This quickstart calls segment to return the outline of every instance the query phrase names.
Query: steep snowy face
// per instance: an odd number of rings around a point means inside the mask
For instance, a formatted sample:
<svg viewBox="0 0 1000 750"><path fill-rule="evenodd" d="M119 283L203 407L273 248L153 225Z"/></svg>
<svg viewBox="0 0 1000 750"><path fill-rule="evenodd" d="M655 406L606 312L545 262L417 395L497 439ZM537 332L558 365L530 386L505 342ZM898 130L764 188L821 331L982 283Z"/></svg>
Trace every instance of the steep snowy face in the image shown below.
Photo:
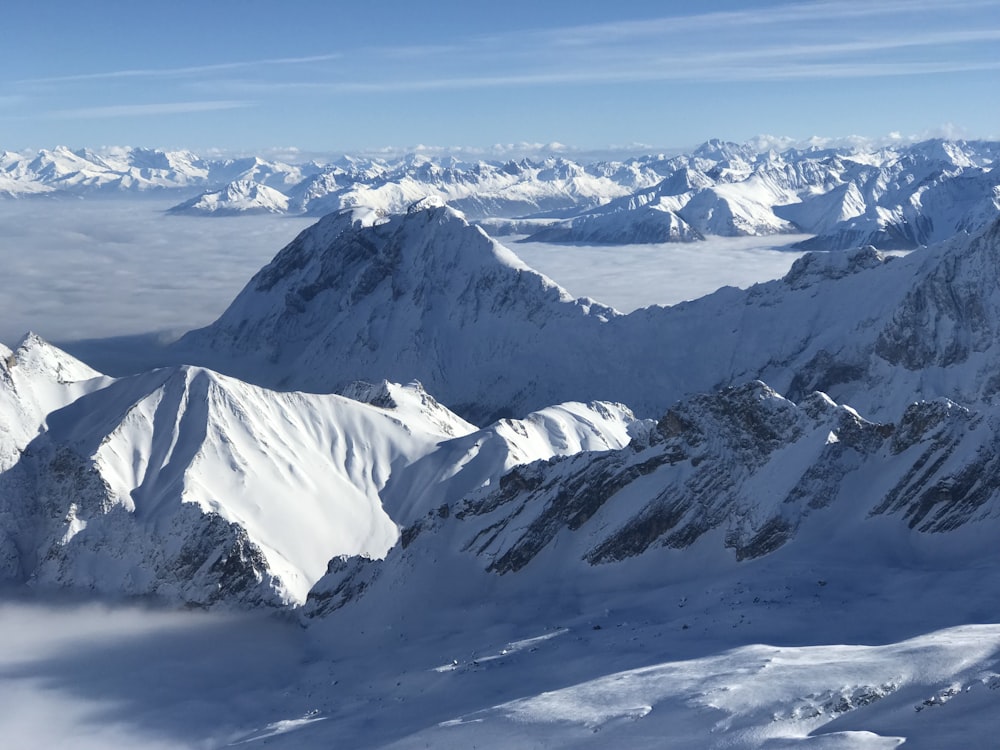
<svg viewBox="0 0 1000 750"><path fill-rule="evenodd" d="M289 199L277 190L247 179L241 179L231 183L220 190L206 192L190 200L171 208L169 212L175 214L208 215L236 215L245 214L284 213L288 211Z"/></svg>
<svg viewBox="0 0 1000 750"><path fill-rule="evenodd" d="M13 352L0 344L0 471L15 464L20 451L45 427L47 414L71 403L82 395L102 387L110 382L108 378L33 334L28 334Z"/></svg>
<svg viewBox="0 0 1000 750"><path fill-rule="evenodd" d="M392 473L435 451L439 443L477 430L441 406L418 385L354 386L353 396L367 395L368 403L339 396L271 392L196 367L169 368L118 380L107 378L30 334L14 352L5 349L0 367L0 406L4 414L0 443L0 578L94 590L113 595L155 595L170 601L202 605L217 603L286 605L300 603L332 555L382 556L398 539L397 524L384 511L379 493Z"/></svg>
<svg viewBox="0 0 1000 750"><path fill-rule="evenodd" d="M503 419L481 430L477 430L440 443L434 451L394 473L381 494L385 507L396 522L404 526L419 521L425 514L456 502L471 492L494 486L512 467L558 456L624 448L635 434L644 434L648 421L638 420L624 405L601 402L584 403L570 402L533 412L522 419Z"/></svg>
<svg viewBox="0 0 1000 750"><path fill-rule="evenodd" d="M1000 313L995 289L1000 280L996 259L1000 249L1000 220L975 236L960 235L948 242L914 252L904 258L884 257L872 248L841 254L812 253L796 261L785 278L744 290L724 289L699 300L669 308L647 308L609 322L620 360L629 362L635 375L609 394L647 416L665 408L663 393L675 398L754 378L763 379L794 401L818 389L877 418L892 417L914 399L945 397L967 405L994 398L999 354L994 342L992 322Z"/></svg>
<svg viewBox="0 0 1000 750"><path fill-rule="evenodd" d="M399 541L399 524L421 519L428 511L494 484L516 464L586 451L619 449L648 428L621 404L571 403L547 408L520 420L503 420L481 431L442 406L419 384L351 383L343 396L272 392L196 367L166 368L116 381L99 375L34 336L4 361L5 450L0 483L0 577L45 586L80 588L112 595L149 595L184 605L286 606L300 604L331 558L379 559Z"/></svg>
<svg viewBox="0 0 1000 750"><path fill-rule="evenodd" d="M859 317L852 339L838 343L830 341L801 359L788 389L791 396L828 384L841 398L849 394L858 407L874 411L889 402L902 409L900 394L926 398L944 396L966 404L993 400L998 388L995 372L1000 361L993 321L1000 312L996 286L1000 278L1000 219L974 237L960 236L891 264L897 273L887 274L884 282L871 289L871 294L882 294L890 303Z"/></svg>
<svg viewBox="0 0 1000 750"><path fill-rule="evenodd" d="M221 601L249 604L293 604L301 602L332 556L382 557L398 538L397 526L383 509L378 493L395 467L404 466L432 450L440 440L473 428L455 417L446 421L441 406L383 409L341 397L269 392L201 369L180 367L120 380L50 416L48 432L30 445L29 454L36 474L40 521L32 579L37 583L93 588L107 593L152 594L171 600L206 605Z"/></svg>
<svg viewBox="0 0 1000 750"><path fill-rule="evenodd" d="M481 516L484 525L474 531L466 548L491 561L487 570L498 573L516 572L527 565L566 529L587 538L583 559L592 564L612 562L638 555L653 547L685 548L720 526L726 526L725 543L740 559L767 554L788 539L809 509L826 505L836 491L845 466L838 463L845 447L876 448L882 440L879 429L818 395L799 409L761 383L757 382L677 404L656 425L624 451L520 468L505 477L498 490L482 498L471 500L460 510L463 520Z"/></svg>
<svg viewBox="0 0 1000 750"><path fill-rule="evenodd" d="M449 407L476 420L505 409L520 412L565 400L554 396L560 376L578 382L582 379L575 351L593 349L597 330L617 312L589 300L576 300L449 208L422 202L405 215L387 218L376 212L346 212L328 217L303 233L252 279L226 312L212 326L186 335L178 348L258 381L305 390L338 391L353 380L418 380Z"/></svg>
<svg viewBox="0 0 1000 750"><path fill-rule="evenodd" d="M22 461L22 456L36 436L46 430L48 415L84 395L107 385L112 381L32 334L28 334L13 352L0 344L0 580L22 580L27 574L21 558L30 545L20 538L20 532L36 522L32 501L34 474Z"/></svg>
<svg viewBox="0 0 1000 750"><path fill-rule="evenodd" d="M668 308L652 307L623 316L588 300L575 300L449 209L435 206L392 218L361 210L329 217L299 237L255 277L216 324L187 335L176 347L176 358L208 365L266 386L322 392L338 391L354 380L420 381L451 409L480 424L499 415L521 415L557 402L603 400L628 404L642 418L660 414L676 399L759 377L794 400L819 389L878 418L897 415L912 399L946 397L968 405L995 394L1000 355L995 349L992 320L1000 316L1000 304L992 290L1000 283L998 226L895 259L868 248L845 253L813 253L798 260L783 279L742 290L726 288L704 298Z"/></svg>
<svg viewBox="0 0 1000 750"><path fill-rule="evenodd" d="M758 381L680 402L623 449L582 454L516 467L490 487L433 510L403 530L402 543L382 562L336 561L311 594L310 613L324 614L370 594L382 598L381 587L407 587L406 581L430 580L438 563L447 566L458 586L489 587L496 576L529 582L533 592L555 591L569 578L585 589L588 581L615 580L614 566L629 564L652 588L672 579L671 563L695 560L736 563L764 557L796 542L832 553L849 540L859 554L870 545L952 552L966 544L963 554L986 550L1000 516L1000 479L995 452L1000 415L995 407L973 412L946 400L914 403L895 423L873 423L817 392L794 405ZM457 602L472 588L453 593Z"/></svg>

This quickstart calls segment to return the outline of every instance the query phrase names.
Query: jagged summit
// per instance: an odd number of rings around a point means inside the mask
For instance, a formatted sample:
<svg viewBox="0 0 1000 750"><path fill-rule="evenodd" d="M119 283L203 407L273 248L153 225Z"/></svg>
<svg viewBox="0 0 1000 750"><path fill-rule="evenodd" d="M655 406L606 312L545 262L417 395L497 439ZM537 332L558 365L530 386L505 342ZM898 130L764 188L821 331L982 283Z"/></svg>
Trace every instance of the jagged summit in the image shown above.
<svg viewBox="0 0 1000 750"><path fill-rule="evenodd" d="M20 444L2 457L7 461L0 479L0 572L41 585L83 587L113 595L154 595L169 601L192 604L293 605L301 602L332 556L381 557L398 539L398 527L384 509L378 494L393 471L435 450L439 443L476 430L417 389L385 384L398 403L392 412L340 396L272 392L199 367L180 366L76 388L63 402L40 405L35 424L24 424ZM20 428L33 414L4 408L8 430ZM34 369L30 374L38 389L52 389L50 372ZM14 385L1 383L0 406L20 392Z"/></svg>
<svg viewBox="0 0 1000 750"><path fill-rule="evenodd" d="M308 611L315 616L370 598L383 602L403 591L421 591L447 567L453 579L471 588L441 593L440 600L462 600L473 589L517 591L527 585L544 600L571 579L586 588L609 581L638 580L655 587L657 581L680 579L706 565L723 568L796 549L789 555L803 555L804 546L835 559L848 541L859 556L884 554L887 543L899 557L918 556L935 541L950 549L946 535L958 536L981 553L990 546L983 526L994 528L1000 515L995 455L980 448L996 440L997 408L973 412L945 399L915 403L890 422L873 422L817 391L795 404L758 380L698 396L674 404L651 429L621 449L574 455L515 467L497 483L453 499L447 507L430 509L401 532L406 542L377 563L335 565L313 590Z"/></svg>
<svg viewBox="0 0 1000 750"><path fill-rule="evenodd" d="M1000 318L990 284L1000 284L995 258L1000 251L997 222L975 236L963 235L898 259L868 248L846 253L812 253L798 260L783 279L740 290L731 288L670 308L648 307L625 316L588 300L576 300L449 208L432 207L393 217L359 209L329 216L297 238L257 274L218 321L181 339L174 354L272 387L337 392L355 380L420 381L447 406L480 425L497 415L521 415L556 402L605 400L628 404L642 417L657 415L677 398L754 378L764 379L794 400L819 389L877 416L898 412L910 399L944 396L970 404L996 392L990 369L1000 366L1000 351L993 346L991 319ZM924 376L920 362L943 368L932 378Z"/></svg>
<svg viewBox="0 0 1000 750"><path fill-rule="evenodd" d="M206 215L230 215L271 213L280 214L288 211L288 197L278 191L249 179L242 179L230 183L221 190L207 192L171 208L169 212L175 214Z"/></svg>
<svg viewBox="0 0 1000 750"><path fill-rule="evenodd" d="M351 384L344 396L269 391L198 366L168 367L124 378L68 379L92 373L34 335L15 351L6 350L0 369L0 580L91 590L107 596L151 595L168 602L198 606L296 606L335 557L381 558L399 539L398 519L418 517L444 497L494 481L514 464L591 449L621 448L635 419L627 408L610 404L569 404L548 408L522 422L505 421L480 431L443 407L418 383Z"/></svg>
<svg viewBox="0 0 1000 750"><path fill-rule="evenodd" d="M278 385L308 390L337 391L356 379L419 380L448 405L478 419L505 408L539 407L557 401L544 386L537 393L527 391L518 373L543 367L570 375L573 348L617 312L589 300L576 300L552 281L534 271L451 208L433 203L415 205L408 214L386 217L378 212L354 210L329 216L301 234L253 278L228 309L212 326L188 334L179 343L180 350L244 359L236 370Z"/></svg>

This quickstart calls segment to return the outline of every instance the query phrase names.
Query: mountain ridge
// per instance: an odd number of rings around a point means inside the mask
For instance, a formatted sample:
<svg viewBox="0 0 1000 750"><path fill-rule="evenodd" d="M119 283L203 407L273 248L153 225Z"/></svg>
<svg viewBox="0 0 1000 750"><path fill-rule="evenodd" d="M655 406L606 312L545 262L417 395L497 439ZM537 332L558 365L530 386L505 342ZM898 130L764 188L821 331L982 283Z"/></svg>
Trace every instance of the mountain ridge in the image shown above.
<svg viewBox="0 0 1000 750"><path fill-rule="evenodd" d="M620 244L696 241L706 235L759 236L787 233L815 234L802 249L840 250L871 243L883 250L905 249L940 241L957 231L977 231L1000 206L1000 179L996 171L1000 145L992 141L934 140L885 146L763 150L756 146L711 140L689 154L636 156L613 162L578 163L563 157L498 161L472 161L412 154L395 159L344 158L331 163L286 164L255 157L235 159L204 158L188 152L117 148L97 152L60 147L23 155L7 152L0 156L0 196L117 195L198 192L171 209L175 213L221 216L262 211L314 216L359 207L399 214L419 199L432 196L499 231L530 231L538 241Z"/></svg>

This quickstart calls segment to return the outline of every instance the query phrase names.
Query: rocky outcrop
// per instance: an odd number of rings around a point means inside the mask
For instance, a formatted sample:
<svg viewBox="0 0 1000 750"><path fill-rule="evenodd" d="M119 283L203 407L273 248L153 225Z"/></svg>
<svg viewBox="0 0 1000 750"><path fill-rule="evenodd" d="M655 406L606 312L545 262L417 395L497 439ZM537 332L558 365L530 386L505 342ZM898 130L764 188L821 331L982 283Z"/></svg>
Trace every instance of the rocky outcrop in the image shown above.
<svg viewBox="0 0 1000 750"><path fill-rule="evenodd" d="M308 611L316 614L345 605L388 580L398 588L411 576L427 577L440 557L455 571L478 570L483 577L522 576L543 590L566 576L583 583L603 569L641 560L646 574L674 559L669 553L699 547L699 557L718 559L726 554L736 564L768 556L804 537L819 549L837 539L884 539L889 525L926 538L969 530L979 540L1000 520L1000 465L996 450L1000 420L998 408L976 413L945 400L915 403L894 423L873 423L817 392L793 404L759 381L678 402L654 427L636 435L625 449L581 454L515 467L493 486L435 509L402 530L404 544L379 563L367 564L360 569L337 565L313 590ZM935 545L914 540L910 546ZM944 549L952 543L940 537Z"/></svg>

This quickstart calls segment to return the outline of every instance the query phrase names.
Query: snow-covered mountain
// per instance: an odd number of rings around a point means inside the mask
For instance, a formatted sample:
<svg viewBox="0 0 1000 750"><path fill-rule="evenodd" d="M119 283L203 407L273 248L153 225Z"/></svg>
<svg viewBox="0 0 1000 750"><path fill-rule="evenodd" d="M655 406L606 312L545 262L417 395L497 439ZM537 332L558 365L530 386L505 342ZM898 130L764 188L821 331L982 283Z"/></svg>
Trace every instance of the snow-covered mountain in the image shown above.
<svg viewBox="0 0 1000 750"><path fill-rule="evenodd" d="M973 231L986 225L1000 208L1000 176L995 171L998 146L994 143L932 141L869 153L850 151L797 151L756 154L746 147L712 141L689 156L676 157L657 167L666 176L658 185L567 219L532 235L531 240L621 244L691 240L705 234L732 236L803 232L818 235L802 244L805 249L840 250L871 244L884 250L906 249L943 240L960 231Z"/></svg>
<svg viewBox="0 0 1000 750"><path fill-rule="evenodd" d="M193 702L190 678L154 693L158 705L181 694L179 720L136 707L134 675L106 657L125 647L124 664L144 662L136 642L36 653L3 661L3 684L40 683L49 694L87 690L94 674L129 674L126 689L102 676L82 723L105 723L102 700L157 740L209 747L263 741L273 747L608 747L786 747L855 748L985 746L995 737L1000 704L1000 632L994 563L1000 496L998 456L1000 232L989 147L936 142L910 152L759 154L748 148L712 141L689 157L642 161L661 181L591 217L595 233L607 216L629 231L686 233L784 230L783 222L810 222L828 238L920 241L960 233L896 259L871 247L805 255L778 281L624 315L590 300L575 300L437 198L392 216L381 206L343 209L304 232L255 277L217 322L167 350L175 365L118 379L106 377L34 336L0 353L0 580L110 595L141 595L187 606L302 607L305 646L266 690L240 694L240 722L211 718L177 733ZM104 190L94 154L52 152L36 166L66 184ZM109 169L198 171L195 157L100 155ZM410 161L406 179L425 171L427 183L460 184L458 166ZM388 167L345 161L336 169L382 180ZM262 184L268 168L256 162L230 165ZM165 659L192 661L173 631ZM234 620L214 620L213 643L233 635ZM347 186L333 170L323 173L332 193ZM221 690L232 705L232 684L226 671ZM584 179L567 167L552 180Z"/></svg>
<svg viewBox="0 0 1000 750"><path fill-rule="evenodd" d="M375 208L390 213L404 212L409 205L428 197L437 198L474 218L498 216L508 217L547 212L571 211L593 207L656 183L660 179L655 171L642 165L606 163L583 165L560 158L552 158L537 162L525 159L518 162L465 164L453 162L441 163L423 157L407 159L395 165L382 164L362 170L354 163L349 170L334 166L299 185L290 193L292 210L317 216L351 207Z"/></svg>
<svg viewBox="0 0 1000 750"><path fill-rule="evenodd" d="M331 392L356 379L420 380L449 407L473 419L533 411L555 402L604 400L627 404L643 417L657 417L677 398L759 378L794 399L818 389L877 418L897 413L915 398L947 397L967 404L991 397L1000 360L991 321L1000 317L992 289L1000 283L1000 219L975 236L963 235L898 259L868 248L841 254L811 253L798 260L783 279L740 290L728 287L704 298L669 308L651 307L624 316L589 300L575 300L449 208L416 206L409 214L388 218L369 212L349 212L329 217L304 232L253 279L218 321L181 339L173 356L199 362L272 387Z"/></svg>
<svg viewBox="0 0 1000 750"><path fill-rule="evenodd" d="M230 215L272 213L279 214L287 212L289 200L283 193L248 179L242 179L230 183L221 190L207 192L171 208L169 212L175 214L204 215Z"/></svg>
<svg viewBox="0 0 1000 750"><path fill-rule="evenodd" d="M618 313L591 300L576 300L550 280L527 267L513 253L470 224L453 209L425 200L403 215L389 216L371 210L354 210L328 216L304 232L261 270L213 325L185 335L175 347L177 357L202 361L276 387L322 392L337 391L353 380L418 380L452 409L478 422L502 414L522 414L562 401L600 398L553 399L560 377L578 383L609 366L594 359L586 371L580 371L581 357L600 344L602 323Z"/></svg>
<svg viewBox="0 0 1000 750"><path fill-rule="evenodd" d="M184 604L290 605L300 603L333 556L382 557L398 540L398 518L418 517L435 504L421 498L449 480L470 490L495 481L514 464L587 450L623 447L634 418L626 408L608 404L569 404L480 431L438 404L420 385L352 384L346 396L270 392L198 367L166 368L118 380L107 379L36 337L28 337L3 363L4 438L0 501L0 571L4 579L28 580L35 585L90 589L110 595L149 595ZM426 486L422 494L405 490L418 482ZM390 478L396 477L395 490L381 494Z"/></svg>
<svg viewBox="0 0 1000 750"><path fill-rule="evenodd" d="M191 153L129 148L73 151L64 147L27 154L0 153L0 196L139 194L169 190L189 195L174 212L216 215L262 211L320 216L347 209L364 208L399 214L418 201L432 196L502 232L534 232L538 241L619 244L699 240L703 235L754 236L793 232L817 235L805 243L806 249L847 249L871 243L882 250L910 248L946 239L956 232L981 229L1000 208L1000 179L995 172L1000 145L994 142L934 140L883 148L791 149L780 152L713 140L688 154L673 157L639 156L619 162L578 163L562 158L493 162L413 155L391 160L345 157L329 164L290 165L254 157L235 159L203 158Z"/></svg>
<svg viewBox="0 0 1000 750"><path fill-rule="evenodd" d="M61 146L30 153L3 152L0 156L0 196L15 197L74 195L140 195L164 191L193 193L209 187L216 190L237 180L251 180L274 189L287 189L314 174L319 168L313 165L289 165L253 157L237 159L202 157L190 152L126 147L112 147L99 150L82 149L74 150Z"/></svg>
<svg viewBox="0 0 1000 750"><path fill-rule="evenodd" d="M156 191L187 192L191 197L177 206L176 212L225 215L243 211L233 204L232 194L244 194L248 182L268 188L267 210L319 216L346 208L363 207L398 213L417 200L434 196L476 217L521 215L546 211L574 211L595 206L654 184L661 179L653 168L634 162L625 163L603 162L583 165L560 158L498 162L461 162L450 158L435 159L414 155L391 161L346 157L329 164L291 165L255 157L233 159L205 158L188 152L115 147L98 151L58 148L23 154L8 152L0 153L0 197L28 197L34 195L144 194Z"/></svg>
<svg viewBox="0 0 1000 750"><path fill-rule="evenodd" d="M680 561L679 551L697 548L704 557L742 561L762 558L789 544L893 543L905 546L934 545L935 536L950 550L955 536L984 553L1000 521L1000 482L995 452L1000 416L995 406L974 412L945 399L913 403L894 423L872 423L821 393L810 393L797 406L758 381L678 402L656 424L633 430L635 437L625 449L574 455L515 467L498 482L432 509L402 530L402 542L382 561L336 561L310 595L310 614L321 616L384 587L421 589L407 580L433 578L445 568L478 569L479 575L454 573L455 580L485 588L483 576L528 576L534 591L555 590L567 579L601 578L601 569L642 557ZM470 591L453 591L457 600L471 596ZM904 533L923 539L902 541Z"/></svg>
<svg viewBox="0 0 1000 750"><path fill-rule="evenodd" d="M805 255L783 279L743 290L725 289L695 302L622 315L589 300L574 300L450 208L425 202L401 217L359 210L333 215L306 231L257 274L218 322L179 341L174 355L221 366L271 386L317 393L278 393L197 367L173 367L112 382L33 338L9 355L6 401L11 414L6 497L23 499L4 510L19 531L5 542L6 568L41 582L156 594L185 601L300 602L331 557L380 558L398 542L397 525L411 526L451 504L446 516L483 516L488 531L478 544L497 572L522 568L567 524L573 527L592 517L609 494L684 453L663 435L664 425L697 423L692 434L713 435L680 479L654 482L674 504L633 503L631 516L603 520L580 555L595 563L627 556L663 539L696 539L738 512L747 523L726 537L739 556L755 557L790 537L809 510L785 499L842 492L848 464L814 468L856 438L885 477L886 435L907 433L909 420L988 409L996 392L995 289L1000 283L1000 220L976 236L960 236L901 258L886 258L870 248L848 253ZM919 488L884 489L885 508L940 529L963 523L919 504L958 477L988 474L990 465L977 459L946 476L923 472ZM584 451L619 450L631 439L631 451L653 450L638 470L625 453L586 459L551 482L536 469L510 471L521 463ZM705 400L662 417L674 400L759 378L777 390L754 386ZM380 373L402 383L420 378L445 406L418 389L351 384L359 378L381 384ZM823 391L896 428L869 425L812 392ZM759 470L773 497L729 497ZM479 431L444 407L471 416L525 414ZM950 432L989 446L988 419ZM911 401L944 397L963 406L930 407L898 420ZM493 494L479 506L467 504L484 487L519 488L510 501ZM661 421L657 431L615 402ZM964 442L955 456L980 456L984 450ZM807 462L808 466L775 464L771 454ZM563 499L532 501L539 486ZM33 378L20 362L45 362ZM714 465L734 445L748 451ZM138 556L120 556L127 537ZM740 419L718 416L731 406Z"/></svg>
<svg viewBox="0 0 1000 750"><path fill-rule="evenodd" d="M384 560L336 559L311 593L305 612L315 636L330 647L364 622L382 625L360 639L369 653L393 653L392 665L380 663L383 688L370 688L372 704L389 694L406 703L382 747L460 746L467 741L498 749L531 740L558 747L661 747L665 736L685 748L760 747L764 736L777 747L893 747L904 737L918 746L941 747L961 736L981 738L995 729L997 670L996 626L969 628L971 622L994 622L1000 611L984 592L998 577L991 559L1000 513L995 449L999 416L995 406L971 411L946 400L914 403L892 422L876 423L816 392L794 405L759 381L681 401L622 450L583 454L517 467L496 484L443 504L401 530L401 542ZM316 713L326 721L294 738L299 744L332 736L383 737L354 719L366 699L342 708L355 684L349 681ZM337 665L337 679L360 673L379 683L362 665Z"/></svg>

